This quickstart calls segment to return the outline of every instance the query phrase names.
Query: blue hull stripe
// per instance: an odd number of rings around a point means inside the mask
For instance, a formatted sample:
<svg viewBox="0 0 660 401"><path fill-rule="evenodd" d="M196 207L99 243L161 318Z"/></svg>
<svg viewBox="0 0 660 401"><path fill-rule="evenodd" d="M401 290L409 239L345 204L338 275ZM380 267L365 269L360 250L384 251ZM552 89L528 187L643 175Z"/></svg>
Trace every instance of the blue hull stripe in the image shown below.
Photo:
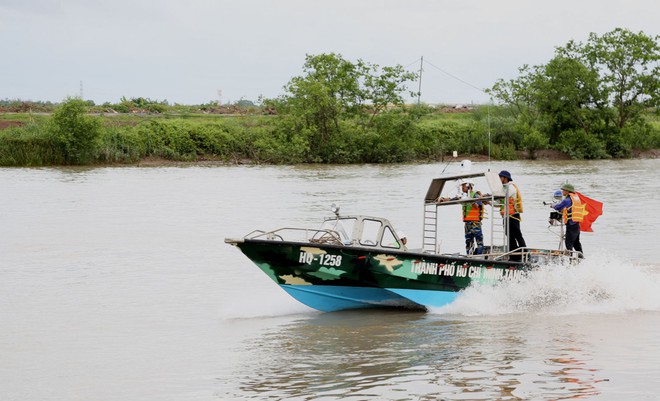
<svg viewBox="0 0 660 401"><path fill-rule="evenodd" d="M458 295L458 292L452 292L432 290L399 289L389 288L387 290L406 298L418 304L428 307L440 307L448 304L454 301Z"/></svg>
<svg viewBox="0 0 660 401"><path fill-rule="evenodd" d="M417 309L422 308L422 306L413 302L406 298L389 291L381 288L365 287L332 286L312 285L286 285L279 285L283 289L291 296L300 302L315 309L327 312L350 309L382 307L405 307Z"/></svg>

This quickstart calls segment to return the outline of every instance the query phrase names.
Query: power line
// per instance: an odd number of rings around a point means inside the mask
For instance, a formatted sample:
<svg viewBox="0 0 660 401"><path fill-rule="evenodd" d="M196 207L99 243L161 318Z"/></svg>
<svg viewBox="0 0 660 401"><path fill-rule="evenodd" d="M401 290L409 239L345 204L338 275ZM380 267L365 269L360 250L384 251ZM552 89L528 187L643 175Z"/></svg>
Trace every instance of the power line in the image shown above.
<svg viewBox="0 0 660 401"><path fill-rule="evenodd" d="M481 88L478 87L458 77L427 61L425 61L425 62L438 70L454 79L463 83L479 91L487 94L487 92Z"/></svg>
<svg viewBox="0 0 660 401"><path fill-rule="evenodd" d="M408 68L414 64L417 64L420 60L420 58L419 58L414 61L405 66L404 67L404 68Z"/></svg>

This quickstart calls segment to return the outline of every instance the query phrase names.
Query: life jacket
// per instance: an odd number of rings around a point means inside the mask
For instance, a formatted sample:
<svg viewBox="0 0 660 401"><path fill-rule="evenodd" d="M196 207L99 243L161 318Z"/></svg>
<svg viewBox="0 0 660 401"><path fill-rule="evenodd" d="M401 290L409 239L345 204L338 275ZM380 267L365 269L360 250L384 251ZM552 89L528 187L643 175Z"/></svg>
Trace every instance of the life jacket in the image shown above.
<svg viewBox="0 0 660 401"><path fill-rule="evenodd" d="M563 218L563 222L566 224L569 219L574 222L581 223L584 219L586 208L586 204L583 204L581 200L577 194L573 193L569 193L572 203L571 207L564 208L562 212Z"/></svg>
<svg viewBox="0 0 660 401"><path fill-rule="evenodd" d="M482 221L484 213L482 204L476 206L472 203L466 203L462 205L463 217L463 222L472 221ZM475 192L469 192L469 197L474 198L477 193Z"/></svg>
<svg viewBox="0 0 660 401"><path fill-rule="evenodd" d="M516 189L516 195L515 200L513 197L509 197L508 202L509 202L508 209L508 215L511 216L517 213L522 213L523 211L522 197L519 188L512 181L507 185L513 185ZM502 208L499 214L504 215L504 211Z"/></svg>

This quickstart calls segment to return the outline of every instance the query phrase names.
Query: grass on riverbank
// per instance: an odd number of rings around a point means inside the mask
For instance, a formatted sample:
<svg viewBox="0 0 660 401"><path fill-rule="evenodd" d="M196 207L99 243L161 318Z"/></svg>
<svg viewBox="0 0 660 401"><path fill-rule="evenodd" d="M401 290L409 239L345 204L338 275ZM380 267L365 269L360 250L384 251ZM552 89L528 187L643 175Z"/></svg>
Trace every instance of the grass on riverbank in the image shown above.
<svg viewBox="0 0 660 401"><path fill-rule="evenodd" d="M494 159L516 159L523 155L522 137L503 119L491 115L492 110L484 108L472 110L432 110L420 115L403 112L391 112L379 117L373 125L368 127L356 121L340 121L340 130L323 145L324 155L317 154L317 137L313 133L296 130L289 121L278 116L267 115L169 114L103 114L89 116L99 122L100 133L90 145L94 155L83 164L134 164L147 159L189 162L208 160L226 163L261 163L280 164L314 162L347 163L382 163L439 160L456 150L460 154L489 155ZM48 114L26 113L0 113L0 163L3 166L40 166L72 164L53 132L53 117ZM647 114L650 131L630 133L629 141L640 146L629 146L642 151L660 148L660 117L654 114ZM541 153L552 148L547 146L536 150ZM641 154L638 150L629 154Z"/></svg>

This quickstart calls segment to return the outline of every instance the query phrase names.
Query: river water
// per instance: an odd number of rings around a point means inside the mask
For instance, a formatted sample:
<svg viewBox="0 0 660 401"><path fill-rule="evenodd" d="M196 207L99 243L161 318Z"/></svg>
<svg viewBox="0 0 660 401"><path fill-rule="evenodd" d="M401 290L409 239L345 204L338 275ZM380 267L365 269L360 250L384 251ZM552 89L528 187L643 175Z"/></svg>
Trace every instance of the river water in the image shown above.
<svg viewBox="0 0 660 401"><path fill-rule="evenodd" d="M421 244L423 199L431 179L443 172L456 172L458 164L327 166L226 166L23 169L0 169L0 399L4 401L81 400L366 400L549 400L577 398L611 400L660 398L656 383L660 375L660 266L656 233L660 214L655 194L660 192L660 160L628 160L622 161L473 163L472 171L509 169L524 195L525 209L522 230L529 246L556 246L558 240L547 228L548 209L542 205L565 179L583 193L605 203L604 214L582 238L587 260L570 269L557 266L538 271L523 281L496 288L470 288L452 305L428 312L374 311L319 313L292 300L223 238L242 236L255 229L272 229L284 226L317 226L335 201L345 213L387 217L408 235L412 248ZM462 250L462 223L453 209L441 247L446 252Z"/></svg>

